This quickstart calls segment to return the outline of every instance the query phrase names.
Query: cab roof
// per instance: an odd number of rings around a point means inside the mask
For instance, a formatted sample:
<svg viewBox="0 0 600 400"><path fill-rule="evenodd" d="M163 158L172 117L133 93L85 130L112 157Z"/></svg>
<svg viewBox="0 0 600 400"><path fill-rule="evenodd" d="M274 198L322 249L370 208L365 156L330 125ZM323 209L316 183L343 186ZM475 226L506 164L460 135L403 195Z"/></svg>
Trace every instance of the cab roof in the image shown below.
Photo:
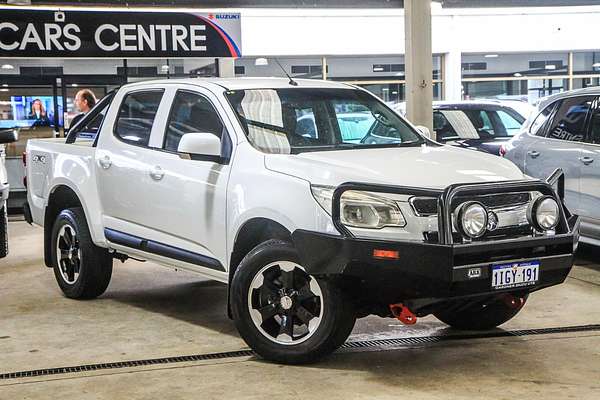
<svg viewBox="0 0 600 400"><path fill-rule="evenodd" d="M279 89L280 88L292 88L296 87L305 88L329 88L348 89L353 87L344 83L314 79L293 79L299 84L296 86L290 85L288 78L259 78L241 77L239 78L189 78L177 79L144 81L128 84L127 87L136 86L143 86L149 84L188 84L202 86L218 85L227 90L235 90L267 88Z"/></svg>

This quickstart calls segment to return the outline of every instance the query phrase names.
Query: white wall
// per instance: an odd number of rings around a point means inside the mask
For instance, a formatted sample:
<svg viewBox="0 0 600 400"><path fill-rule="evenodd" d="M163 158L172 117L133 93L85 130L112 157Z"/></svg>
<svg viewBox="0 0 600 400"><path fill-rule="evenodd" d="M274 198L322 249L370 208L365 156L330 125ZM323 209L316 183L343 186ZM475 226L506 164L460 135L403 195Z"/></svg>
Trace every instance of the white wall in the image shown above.
<svg viewBox="0 0 600 400"><path fill-rule="evenodd" d="M398 9L356 10L326 9L318 10L296 9L242 9L242 52L245 56L294 55L355 55L404 54L404 12ZM446 53L451 51L470 52L521 52L587 50L600 47L596 30L600 23L600 6L576 7L481 9L434 9L433 22L433 53Z"/></svg>

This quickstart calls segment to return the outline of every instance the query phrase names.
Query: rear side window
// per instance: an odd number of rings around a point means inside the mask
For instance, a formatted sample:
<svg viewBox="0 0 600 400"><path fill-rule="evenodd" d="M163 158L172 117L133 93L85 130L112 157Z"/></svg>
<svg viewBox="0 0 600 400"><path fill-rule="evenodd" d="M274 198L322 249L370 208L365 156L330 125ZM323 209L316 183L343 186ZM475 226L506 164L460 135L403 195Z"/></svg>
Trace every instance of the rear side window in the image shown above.
<svg viewBox="0 0 600 400"><path fill-rule="evenodd" d="M182 136L188 133L209 133L213 134L219 138L222 138L223 130L223 125L216 111L208 100L202 96L195 93L184 91L178 91L174 99L165 133L164 146L165 150L176 152Z"/></svg>
<svg viewBox="0 0 600 400"><path fill-rule="evenodd" d="M596 100L595 103L590 120L590 135L587 141L594 144L600 144L600 110L598 107L598 100Z"/></svg>
<svg viewBox="0 0 600 400"><path fill-rule="evenodd" d="M516 119L516 117L503 110L498 110L497 113L498 116L507 136L514 136L521 128L523 120L520 121Z"/></svg>
<svg viewBox="0 0 600 400"><path fill-rule="evenodd" d="M559 108L548 130L547 138L550 138L574 142L581 142L585 135L586 119L594 100L594 96L578 96L564 99Z"/></svg>
<svg viewBox="0 0 600 400"><path fill-rule="evenodd" d="M536 117L531 126L530 131L533 134L537 136L542 136L542 137L546 136L547 126L549 122L549 118L559 103L560 105L560 101L552 104L548 106Z"/></svg>
<svg viewBox="0 0 600 400"><path fill-rule="evenodd" d="M128 143L140 146L148 146L154 120L163 94L162 90L146 91L127 94L123 100L118 114L115 126L115 133L118 138Z"/></svg>

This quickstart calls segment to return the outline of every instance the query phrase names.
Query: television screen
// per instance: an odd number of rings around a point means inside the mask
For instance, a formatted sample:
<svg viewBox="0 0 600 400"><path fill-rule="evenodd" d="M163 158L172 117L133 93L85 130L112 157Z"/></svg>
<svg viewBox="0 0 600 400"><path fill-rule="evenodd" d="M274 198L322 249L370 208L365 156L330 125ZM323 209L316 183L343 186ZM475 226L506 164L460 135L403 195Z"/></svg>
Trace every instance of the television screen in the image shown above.
<svg viewBox="0 0 600 400"><path fill-rule="evenodd" d="M10 103L12 118L0 120L0 128L6 128L19 127L23 128L38 127L54 127L55 123L54 117L55 113L54 106L54 96L11 96ZM63 125L63 110L62 97L58 97L58 108L59 126Z"/></svg>

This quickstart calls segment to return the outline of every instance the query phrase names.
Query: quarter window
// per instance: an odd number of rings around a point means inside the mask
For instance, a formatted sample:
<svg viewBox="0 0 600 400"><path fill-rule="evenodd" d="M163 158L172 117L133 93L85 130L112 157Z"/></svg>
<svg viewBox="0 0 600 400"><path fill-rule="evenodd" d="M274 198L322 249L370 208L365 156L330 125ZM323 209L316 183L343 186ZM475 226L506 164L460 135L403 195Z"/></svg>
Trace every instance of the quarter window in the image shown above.
<svg viewBox="0 0 600 400"><path fill-rule="evenodd" d="M590 96L578 96L564 99L559 108L549 128L547 137L562 140L574 142L578 142L582 141L585 135L585 128L586 118L591 107L594 97Z"/></svg>
<svg viewBox="0 0 600 400"><path fill-rule="evenodd" d="M556 107L558 103L553 103L545 108L535 119L532 124L530 130L531 133L537 136L545 136L547 125L548 119Z"/></svg>
<svg viewBox="0 0 600 400"><path fill-rule="evenodd" d="M148 146L153 124L163 93L162 89L161 91L155 91L135 92L126 95L119 110L115 127L115 133L121 140L135 145L144 146Z"/></svg>
<svg viewBox="0 0 600 400"><path fill-rule="evenodd" d="M164 144L163 149L176 152L180 141L183 135L189 133L210 133L221 138L223 133L223 125L211 103L207 99L200 95L191 92L183 91L178 91L173 102L165 134Z"/></svg>

